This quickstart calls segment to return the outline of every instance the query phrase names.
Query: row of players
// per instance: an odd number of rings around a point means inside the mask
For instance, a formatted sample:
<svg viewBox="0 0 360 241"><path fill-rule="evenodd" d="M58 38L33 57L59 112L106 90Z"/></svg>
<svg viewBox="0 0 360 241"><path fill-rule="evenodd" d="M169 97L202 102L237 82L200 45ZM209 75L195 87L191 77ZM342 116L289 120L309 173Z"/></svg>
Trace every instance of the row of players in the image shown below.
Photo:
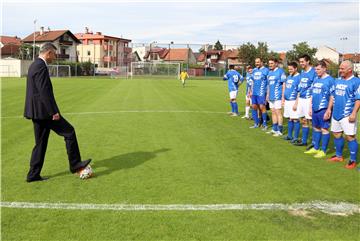
<svg viewBox="0 0 360 241"><path fill-rule="evenodd" d="M321 60L314 68L311 64L309 55L305 54L298 58L302 72L298 73L298 65L295 61L288 64L288 77L282 68L278 67L278 62L275 58L268 61L269 68L265 67L261 59L256 57L254 69L247 65L246 82L246 97L245 118L249 118L249 110L252 105L252 118L255 124L249 128L259 128L262 124L262 130L267 131L267 115L266 104L268 103L272 113L272 130L267 132L277 136L283 136L283 117L288 118L288 135L283 138L298 146L306 146L310 130L310 121L313 129L311 145L307 147L305 154L314 154L316 158L325 157L330 137L329 128L333 134L336 154L327 160L334 162L344 162L343 154L344 142L344 133L350 152L350 159L345 167L349 169L355 168L357 164L358 143L356 139L357 125L357 114L360 108L360 79L353 75L353 64L349 61L342 62L339 69L339 78L335 80L327 72L327 64ZM236 99L239 85L244 82L244 77L234 70L234 66L230 66L230 70L225 74L224 78L228 83L232 116L239 116ZM299 140L300 122L302 126L302 138Z"/></svg>

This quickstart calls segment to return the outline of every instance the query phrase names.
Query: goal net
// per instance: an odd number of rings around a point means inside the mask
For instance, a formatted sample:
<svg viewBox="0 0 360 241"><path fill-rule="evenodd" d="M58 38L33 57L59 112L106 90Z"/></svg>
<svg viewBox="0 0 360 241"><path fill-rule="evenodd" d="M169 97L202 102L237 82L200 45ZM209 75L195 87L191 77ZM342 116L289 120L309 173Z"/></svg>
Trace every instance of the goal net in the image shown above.
<svg viewBox="0 0 360 241"><path fill-rule="evenodd" d="M49 73L51 77L71 77L71 69L70 65L48 65Z"/></svg>
<svg viewBox="0 0 360 241"><path fill-rule="evenodd" d="M160 62L162 63L150 62L132 62L131 65L130 73L131 77L142 76L164 76L178 78L178 77L180 73L180 63L166 63Z"/></svg>

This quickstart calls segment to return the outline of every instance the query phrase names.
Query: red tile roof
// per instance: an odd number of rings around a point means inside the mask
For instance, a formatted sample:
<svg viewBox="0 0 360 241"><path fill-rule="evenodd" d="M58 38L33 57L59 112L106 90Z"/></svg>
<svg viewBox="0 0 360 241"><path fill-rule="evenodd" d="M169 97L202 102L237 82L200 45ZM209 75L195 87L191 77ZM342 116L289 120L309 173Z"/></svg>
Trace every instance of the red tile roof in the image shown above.
<svg viewBox="0 0 360 241"><path fill-rule="evenodd" d="M21 45L21 39L15 36L16 37L6 36L0 36L0 42L1 42L3 46L1 49L1 55L11 55L16 53Z"/></svg>
<svg viewBox="0 0 360 241"><path fill-rule="evenodd" d="M114 39L119 40L125 42L131 42L131 40L129 39L120 38L106 35L102 35L101 33L94 33L96 34L90 33L78 33L74 35L80 40L89 39Z"/></svg>
<svg viewBox="0 0 360 241"><path fill-rule="evenodd" d="M189 51L187 48L180 48L178 49L173 49L167 50L165 57L163 59L166 61L186 61L188 59L188 55Z"/></svg>
<svg viewBox="0 0 360 241"><path fill-rule="evenodd" d="M34 33L35 35L35 41L38 42L51 42L56 40L66 33L70 35L76 42L80 43L80 41L68 30L54 30L52 31L44 31L44 32L41 36L39 31L38 31L29 35L25 38L24 37L23 42L28 43L29 43L33 42L34 38Z"/></svg>
<svg viewBox="0 0 360 241"><path fill-rule="evenodd" d="M360 61L360 54L356 53L358 54L350 53L345 53L347 54L343 54L343 60L349 60L353 62L359 63Z"/></svg>

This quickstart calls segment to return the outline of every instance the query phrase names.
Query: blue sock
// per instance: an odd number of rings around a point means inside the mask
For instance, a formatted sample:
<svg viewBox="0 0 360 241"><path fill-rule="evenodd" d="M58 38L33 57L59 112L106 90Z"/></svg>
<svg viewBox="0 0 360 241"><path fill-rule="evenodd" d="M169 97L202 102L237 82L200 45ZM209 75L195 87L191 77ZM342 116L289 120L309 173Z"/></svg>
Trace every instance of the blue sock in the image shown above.
<svg viewBox="0 0 360 241"><path fill-rule="evenodd" d="M289 120L288 123L288 137L292 139L293 137L294 122L291 120Z"/></svg>
<svg viewBox="0 0 360 241"><path fill-rule="evenodd" d="M328 134L322 134L322 149L326 154L326 152L330 138L330 133L326 133Z"/></svg>
<svg viewBox="0 0 360 241"><path fill-rule="evenodd" d="M342 154L344 146L344 138L342 137L338 138L334 138L334 142L336 150L336 156L338 157L342 157Z"/></svg>
<svg viewBox="0 0 360 241"><path fill-rule="evenodd" d="M295 122L294 120L294 131L295 129L294 134L294 139L298 139L300 130L300 122L298 121Z"/></svg>
<svg viewBox="0 0 360 241"><path fill-rule="evenodd" d="M234 112L238 114L238 106L237 102L233 102L234 110Z"/></svg>
<svg viewBox="0 0 360 241"><path fill-rule="evenodd" d="M282 125L278 125L278 130L281 134L283 131L283 126Z"/></svg>
<svg viewBox="0 0 360 241"><path fill-rule="evenodd" d="M272 130L274 131L278 131L278 124L276 123L275 122L272 126Z"/></svg>
<svg viewBox="0 0 360 241"><path fill-rule="evenodd" d="M267 126L267 113L265 112L266 113L262 113L263 125L264 127Z"/></svg>
<svg viewBox="0 0 360 241"><path fill-rule="evenodd" d="M321 131L317 131L313 130L313 141L314 147L317 151L318 149L319 151L321 138L322 134Z"/></svg>
<svg viewBox="0 0 360 241"><path fill-rule="evenodd" d="M358 144L356 139L353 140L349 142L348 141L348 145L350 152L350 159L351 161L355 161L356 163L357 159L358 145Z"/></svg>
<svg viewBox="0 0 360 241"><path fill-rule="evenodd" d="M252 109L252 115L254 122L255 125L259 125L259 120L257 110Z"/></svg>
<svg viewBox="0 0 360 241"><path fill-rule="evenodd" d="M309 127L303 127L302 130L302 143L305 144L307 143L307 141L309 133Z"/></svg>
<svg viewBox="0 0 360 241"><path fill-rule="evenodd" d="M234 107L233 102L230 102L231 108L231 112L234 113Z"/></svg>

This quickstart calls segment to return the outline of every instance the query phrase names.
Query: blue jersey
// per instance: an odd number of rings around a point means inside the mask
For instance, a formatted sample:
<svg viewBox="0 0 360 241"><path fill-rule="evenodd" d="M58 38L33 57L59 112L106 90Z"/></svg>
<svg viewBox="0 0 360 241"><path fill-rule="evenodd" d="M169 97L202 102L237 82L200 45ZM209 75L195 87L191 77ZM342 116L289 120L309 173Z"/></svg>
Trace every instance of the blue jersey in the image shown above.
<svg viewBox="0 0 360 241"><path fill-rule="evenodd" d="M325 109L328 107L330 97L334 83L334 79L330 76L327 76L323 78L316 77L313 83L311 88L312 96L312 109L315 113L316 112L320 110Z"/></svg>
<svg viewBox="0 0 360 241"><path fill-rule="evenodd" d="M307 99L311 97L311 87L314 80L316 76L316 73L313 67L312 67L307 71L302 70L301 74L301 78L299 86L300 98L303 98Z"/></svg>
<svg viewBox="0 0 360 241"><path fill-rule="evenodd" d="M352 113L356 100L360 100L360 79L353 76L349 78L351 79L346 80L339 78L335 80L332 90L332 96L334 97L333 114L333 118L338 121L348 116Z"/></svg>
<svg viewBox="0 0 360 241"><path fill-rule="evenodd" d="M233 91L237 91L238 89L239 83L242 83L244 79L242 75L241 75L235 70L229 70L224 76L224 80L227 80L228 82L228 86L229 92Z"/></svg>
<svg viewBox="0 0 360 241"><path fill-rule="evenodd" d="M253 88L252 95L259 96L266 96L267 82L267 76L269 71L266 67L262 67L259 69L257 68L253 69L253 74L252 72L253 80Z"/></svg>
<svg viewBox="0 0 360 241"><path fill-rule="evenodd" d="M252 87L253 83L253 78L251 73L247 72L246 75L246 95L248 95Z"/></svg>
<svg viewBox="0 0 360 241"><path fill-rule="evenodd" d="M299 83L300 83L300 75L301 74L297 73L294 75L289 75L286 80L285 84L285 88L284 95L285 100L292 101L297 99Z"/></svg>
<svg viewBox="0 0 360 241"><path fill-rule="evenodd" d="M269 93L269 100L272 101L281 100L282 96L282 88L283 82L287 81L286 80L286 76L284 70L281 68L277 68L274 70L270 70L269 73L267 77L268 81Z"/></svg>

